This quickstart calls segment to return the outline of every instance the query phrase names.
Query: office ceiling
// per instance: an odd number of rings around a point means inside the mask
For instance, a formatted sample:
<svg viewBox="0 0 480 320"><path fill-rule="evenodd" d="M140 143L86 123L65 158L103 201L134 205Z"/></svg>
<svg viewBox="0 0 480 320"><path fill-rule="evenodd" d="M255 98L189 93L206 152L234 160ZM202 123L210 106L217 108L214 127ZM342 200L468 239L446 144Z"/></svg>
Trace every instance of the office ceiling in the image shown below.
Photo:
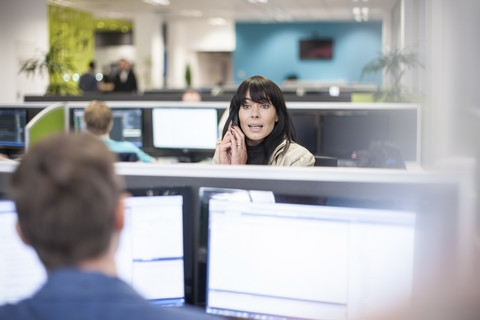
<svg viewBox="0 0 480 320"><path fill-rule="evenodd" d="M369 20L382 20L397 0L49 0L49 3L66 6L93 13L96 18L105 18L128 19L139 13L154 12L164 16L166 20L177 18L205 19L220 18L238 21L264 22L335 21L358 21L365 17ZM159 3L170 3L166 6Z"/></svg>

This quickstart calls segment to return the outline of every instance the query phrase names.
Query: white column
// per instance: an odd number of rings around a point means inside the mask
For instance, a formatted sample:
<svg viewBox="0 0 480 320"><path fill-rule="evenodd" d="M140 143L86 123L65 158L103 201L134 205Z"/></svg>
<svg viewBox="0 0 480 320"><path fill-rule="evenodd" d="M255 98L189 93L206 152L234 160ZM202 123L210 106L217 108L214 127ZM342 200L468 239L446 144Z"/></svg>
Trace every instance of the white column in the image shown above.
<svg viewBox="0 0 480 320"><path fill-rule="evenodd" d="M192 63L188 59L188 54L191 50L188 44L188 26L185 21L177 20L175 21L169 21L167 32L168 33L167 40L168 38L167 51L167 87L172 88L183 88L186 86L185 77L185 69L187 62Z"/></svg>
<svg viewBox="0 0 480 320"><path fill-rule="evenodd" d="M138 14L134 16L134 44L136 51L135 71L138 79L139 92L151 89L157 89L163 87L163 78L164 48L162 30L162 19L158 14L152 13Z"/></svg>
<svg viewBox="0 0 480 320"><path fill-rule="evenodd" d="M425 32L425 0L404 0L404 19L405 17L404 26L404 47L409 49L417 53L419 61L423 64L425 64L425 52L427 44ZM420 67L408 70L407 70L404 76L404 85L407 89L409 91L415 94L423 94L425 91L424 85L425 77L425 69Z"/></svg>
<svg viewBox="0 0 480 320"><path fill-rule="evenodd" d="M448 109L449 93L446 75L448 70L447 59L446 44L449 38L445 36L447 32L447 26L444 15L444 6L441 0L426 0L427 7L425 21L427 37L426 63L425 67L427 70L427 83L426 88L427 100L423 107L422 138L422 144L423 148L422 157L424 165L433 165L438 159L445 158L447 154L447 147L449 143L449 124Z"/></svg>

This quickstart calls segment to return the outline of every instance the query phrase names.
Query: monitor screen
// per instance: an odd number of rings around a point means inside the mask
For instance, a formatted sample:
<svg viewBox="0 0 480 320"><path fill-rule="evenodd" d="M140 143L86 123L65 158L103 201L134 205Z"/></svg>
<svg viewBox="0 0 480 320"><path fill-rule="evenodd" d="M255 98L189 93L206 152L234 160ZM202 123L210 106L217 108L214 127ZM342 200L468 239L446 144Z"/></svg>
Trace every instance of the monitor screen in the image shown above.
<svg viewBox="0 0 480 320"><path fill-rule="evenodd" d="M17 233L15 227L17 220L16 208L13 201L4 199L0 200L0 255L2 258L0 260L0 305L7 303L15 303L31 296L46 280L47 275L45 270L35 251L30 247L24 244Z"/></svg>
<svg viewBox="0 0 480 320"><path fill-rule="evenodd" d="M143 128L143 112L142 108L111 108L113 115L113 126L110 132L110 138L117 141L129 141L139 147L143 147L143 140L142 136ZM71 112L72 126L75 132L81 131L85 132L84 109L82 108L73 108Z"/></svg>
<svg viewBox="0 0 480 320"><path fill-rule="evenodd" d="M400 298L411 299L413 278L415 227L416 214L411 211L391 210L374 208L329 206L314 204L300 204L301 200L279 203L273 193L266 191L233 191L209 193L206 293L206 311L210 313L236 318L273 319L356 319L375 311L379 305L386 306L395 302Z"/></svg>
<svg viewBox="0 0 480 320"><path fill-rule="evenodd" d="M215 150L218 134L218 127L217 110L214 108L179 108L167 107L165 108L154 108L152 111L152 120L153 142L154 148L193 150Z"/></svg>
<svg viewBox="0 0 480 320"><path fill-rule="evenodd" d="M417 124L417 111L414 109L394 109L392 110L385 110L343 111L327 113L320 116L319 139L319 148L316 154L334 157L338 159L349 160L354 160L358 163L362 161L361 157L364 155L370 156L371 162L380 161L382 156L391 154L386 146L390 145L400 154L399 161L417 161L417 137L418 133ZM374 149L375 144L380 144L385 146L383 149L379 150Z"/></svg>
<svg viewBox="0 0 480 320"><path fill-rule="evenodd" d="M27 113L26 109L11 109L5 108L0 111L0 146L19 146L21 147L25 145L25 129L27 118Z"/></svg>
<svg viewBox="0 0 480 320"><path fill-rule="evenodd" d="M133 195L126 199L125 223L116 257L117 269L120 277L130 284L146 298L156 304L164 306L180 306L191 300L193 277L193 226L191 209L193 198L191 189L187 187L178 187L174 188L143 188L127 190Z"/></svg>
<svg viewBox="0 0 480 320"><path fill-rule="evenodd" d="M299 55L301 60L327 60L332 59L333 55L333 39L311 39L309 40L300 40L299 45Z"/></svg>
<svg viewBox="0 0 480 320"><path fill-rule="evenodd" d="M318 146L319 129L318 120L319 117L311 113L298 112L294 110L289 110L290 116L292 120L295 130L297 142L298 143L309 150L313 155L317 154Z"/></svg>
<svg viewBox="0 0 480 320"><path fill-rule="evenodd" d="M133 196L125 199L125 224L121 234L120 242L115 258L118 276L131 285L142 295L153 303L162 306L180 306L190 299L192 277L192 245L193 239L184 241L184 229L191 235L192 224L185 218L192 202L190 188L180 187L167 189L149 188L148 194L142 189L129 190ZM0 304L16 302L32 295L46 280L46 272L34 250L23 243L17 234L15 228L17 217L14 202L9 200L0 200L0 270Z"/></svg>

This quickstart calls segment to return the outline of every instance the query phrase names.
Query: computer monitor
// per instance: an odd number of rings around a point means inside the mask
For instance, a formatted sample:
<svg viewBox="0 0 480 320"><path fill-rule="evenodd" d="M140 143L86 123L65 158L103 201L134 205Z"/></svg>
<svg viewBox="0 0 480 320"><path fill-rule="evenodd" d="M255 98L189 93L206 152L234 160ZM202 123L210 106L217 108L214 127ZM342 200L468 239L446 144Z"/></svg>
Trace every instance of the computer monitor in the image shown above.
<svg viewBox="0 0 480 320"><path fill-rule="evenodd" d="M2 108L0 111L0 147L6 147L10 146L19 147L23 147L25 144L25 128L27 121L27 110L20 108Z"/></svg>
<svg viewBox="0 0 480 320"><path fill-rule="evenodd" d="M303 112L295 110L289 110L290 115L295 129L297 142L298 143L307 149L313 154L318 154L318 142L320 130L319 125L319 117L314 114L310 112Z"/></svg>
<svg viewBox="0 0 480 320"><path fill-rule="evenodd" d="M0 255L2 258L0 260L0 305L7 303L15 303L30 296L39 289L41 285L45 283L47 275L45 270L35 251L30 247L23 243L16 231L17 214L14 202L8 199L0 199Z"/></svg>
<svg viewBox="0 0 480 320"><path fill-rule="evenodd" d="M339 166L346 166L395 167L391 162L419 162L420 141L418 135L419 130L418 109L417 105L405 104L397 106L387 105L378 106L366 105L346 108L342 105L336 106L321 107L313 105L311 109L306 105L294 105L289 108L289 112L296 131L297 142L308 149L314 155L336 158Z"/></svg>
<svg viewBox="0 0 480 320"><path fill-rule="evenodd" d="M129 189L128 191L132 196L126 199L125 219L126 223L120 239L120 244L116 257L117 269L120 277L130 284L153 303L164 306L179 306L192 302L193 270L193 219L192 210L193 194L190 187L149 187Z"/></svg>
<svg viewBox="0 0 480 320"><path fill-rule="evenodd" d="M319 139L319 147L317 154L345 160L355 160L359 151L369 151L372 143L379 142L387 143L397 147L404 161L417 162L418 158L417 150L418 146L418 117L416 108L408 108L402 109L383 110L353 110L325 112L320 116Z"/></svg>
<svg viewBox="0 0 480 320"><path fill-rule="evenodd" d="M329 198L296 197L291 198L265 191L239 190L207 188L200 191L204 212L208 217L206 232L207 239L206 312L234 318L274 319L358 319L378 310L379 305L385 307L392 306L399 301L410 301L413 292L416 212L408 210L384 208L378 203L363 203L361 207L348 202L329 205Z"/></svg>
<svg viewBox="0 0 480 320"><path fill-rule="evenodd" d="M153 147L160 151L163 156L172 156L187 159L185 160L195 162L205 157L212 157L215 149L218 136L218 111L214 108L190 107L163 107L161 108L153 108L152 113L152 121Z"/></svg>
<svg viewBox="0 0 480 320"><path fill-rule="evenodd" d="M110 132L110 138L117 141L129 141L139 147L143 147L143 109L134 107L130 108L126 107L124 108L111 108L113 116L113 126ZM79 132L86 132L84 117L84 108L70 108L71 121L71 125L74 131Z"/></svg>
<svg viewBox="0 0 480 320"><path fill-rule="evenodd" d="M182 306L191 299L193 276L193 248L192 224L187 217L191 217L192 193L186 186L176 188L163 188L131 189L132 197L126 198L125 221L115 259L119 277L131 285L141 294L153 303L162 306ZM17 218L15 206L12 200L4 199L0 201L0 279L0 305L8 302L13 303L31 296L46 280L46 272L35 251L21 241L14 228Z"/></svg>

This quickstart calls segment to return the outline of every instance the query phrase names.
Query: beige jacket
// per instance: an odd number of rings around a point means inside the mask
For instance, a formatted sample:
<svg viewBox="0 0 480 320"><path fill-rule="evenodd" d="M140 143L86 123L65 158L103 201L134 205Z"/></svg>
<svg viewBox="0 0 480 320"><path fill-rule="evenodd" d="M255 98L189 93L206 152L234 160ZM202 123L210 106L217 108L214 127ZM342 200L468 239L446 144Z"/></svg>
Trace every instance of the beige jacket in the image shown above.
<svg viewBox="0 0 480 320"><path fill-rule="evenodd" d="M314 166L315 162L315 158L307 149L300 145L296 143L292 142L289 145L288 149L286 149L287 142L285 139L274 151L267 165L284 166ZM218 143L217 148L213 157L213 164L219 164Z"/></svg>

